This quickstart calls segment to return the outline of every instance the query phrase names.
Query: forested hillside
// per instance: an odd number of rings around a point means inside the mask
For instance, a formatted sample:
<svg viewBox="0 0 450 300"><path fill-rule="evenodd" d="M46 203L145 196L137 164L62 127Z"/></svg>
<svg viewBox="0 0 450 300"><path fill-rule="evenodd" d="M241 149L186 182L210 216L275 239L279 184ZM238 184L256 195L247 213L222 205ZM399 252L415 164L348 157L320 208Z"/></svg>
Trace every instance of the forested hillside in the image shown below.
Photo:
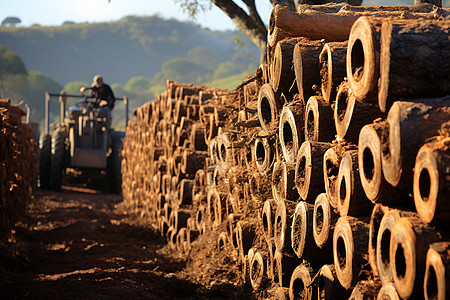
<svg viewBox="0 0 450 300"><path fill-rule="evenodd" d="M192 23L173 20L166 20L157 16L147 17L135 17L129 16L115 22L106 23L82 24L65 25L56 27L43 27L39 26L10 28L0 28L0 43L21 56L29 70L35 70L47 74L64 85L69 82L79 80L90 80L93 74L102 73L108 82L124 84L133 76L143 76L151 79L158 73L166 62L174 58L180 58L189 59L189 63L182 60L175 61L172 65L166 65L166 72L185 67L194 73L206 77L209 71L212 74L219 63L227 61L241 51L247 62L252 55L246 52L246 48L238 47L234 41L237 36L237 32L212 32ZM249 42L243 41L254 53L256 48Z"/></svg>
<svg viewBox="0 0 450 300"><path fill-rule="evenodd" d="M157 16L147 17L135 17L129 16L115 22L88 24L67 24L55 27L34 26L30 27L0 28L0 46L10 50L21 58L26 69L26 74L4 74L0 88L2 97L10 97L15 104L22 100L31 107L33 120L43 123L44 113L44 91L58 92L64 87L68 93L78 93L80 86L89 85L94 74L102 74L107 82L111 85L117 97L129 96L131 110L151 100L165 88L165 80L169 78L181 82L189 82L206 85L215 85L221 88L233 88L244 78L243 73L252 74L257 66L258 49L247 39L236 32L214 32L189 22L163 19ZM124 127L123 106L116 106L117 115L114 120L119 127ZM54 103L55 111L57 116L57 103Z"/></svg>

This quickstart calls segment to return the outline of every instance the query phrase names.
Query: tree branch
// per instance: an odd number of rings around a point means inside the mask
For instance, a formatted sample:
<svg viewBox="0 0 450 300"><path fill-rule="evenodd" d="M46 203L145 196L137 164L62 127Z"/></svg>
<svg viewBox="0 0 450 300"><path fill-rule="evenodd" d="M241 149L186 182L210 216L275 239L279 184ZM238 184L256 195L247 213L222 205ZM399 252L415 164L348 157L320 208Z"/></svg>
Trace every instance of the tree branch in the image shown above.
<svg viewBox="0 0 450 300"><path fill-rule="evenodd" d="M261 59L265 54L266 45L267 37L267 30L258 13L257 12L254 0L248 0L244 1L248 8L250 14L248 14L240 7L232 1L226 0L211 0L214 4L228 15L232 21L236 24L237 28L250 38L251 41L261 50L262 54Z"/></svg>

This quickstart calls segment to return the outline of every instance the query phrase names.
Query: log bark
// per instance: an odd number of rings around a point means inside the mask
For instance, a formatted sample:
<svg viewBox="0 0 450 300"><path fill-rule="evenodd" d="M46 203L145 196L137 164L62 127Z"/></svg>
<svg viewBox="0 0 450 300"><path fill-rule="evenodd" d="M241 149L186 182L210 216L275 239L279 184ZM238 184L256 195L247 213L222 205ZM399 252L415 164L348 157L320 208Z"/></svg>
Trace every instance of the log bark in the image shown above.
<svg viewBox="0 0 450 300"><path fill-rule="evenodd" d="M290 282L295 266L299 264L300 260L296 257L282 252L276 249L274 256L274 282L280 286L288 286Z"/></svg>
<svg viewBox="0 0 450 300"><path fill-rule="evenodd" d="M185 149L183 153L181 167L181 172L184 174L189 175L193 178L194 177L196 172L203 167L205 163L205 159L207 156L206 152L193 152L193 151L189 149Z"/></svg>
<svg viewBox="0 0 450 300"><path fill-rule="evenodd" d="M318 284L317 289L318 299L335 300L349 297L349 292L343 288L339 281L337 277L335 266L327 264L322 266L319 271L318 278Z"/></svg>
<svg viewBox="0 0 450 300"><path fill-rule="evenodd" d="M292 66L293 62L293 58L294 48L297 42L297 39L287 39L281 41L276 44L275 49L272 60L270 73L272 77L271 82L273 88L275 92L282 94L287 98L291 98L293 94L297 93L296 85L294 85L295 75Z"/></svg>
<svg viewBox="0 0 450 300"><path fill-rule="evenodd" d="M314 206L313 221L313 232L314 240L317 246L322 249L328 253L332 253L332 239L334 227L338 219L338 215L332 210L326 193L322 193L317 196Z"/></svg>
<svg viewBox="0 0 450 300"><path fill-rule="evenodd" d="M450 155L449 151L450 145L450 137L444 138L437 137L434 141L431 141L421 147L416 157L414 169L413 186L415 207L421 219L426 223L432 223L444 227L448 226L448 221L450 217L449 203L450 199L450 189L449 191L450 182L448 166L450 166Z"/></svg>
<svg viewBox="0 0 450 300"><path fill-rule="evenodd" d="M327 194L330 204L333 208L337 208L338 205L337 200L337 192L336 188L339 171L339 168L342 156L345 152L345 148L338 145L329 149L324 153L323 160L323 171L325 190Z"/></svg>
<svg viewBox="0 0 450 300"><path fill-rule="evenodd" d="M368 224L361 220L347 216L345 217L340 217L336 224L333 236L333 252L334 264L339 281L344 288L348 290L356 284L357 276L360 271L362 266L367 263L366 252L367 254L368 238Z"/></svg>
<svg viewBox="0 0 450 300"><path fill-rule="evenodd" d="M316 95L320 85L320 66L318 58L320 54L324 44L323 40L307 41L303 40L294 46L293 60L293 66L299 95L301 100L305 102L312 96Z"/></svg>
<svg viewBox="0 0 450 300"><path fill-rule="evenodd" d="M319 60L321 67L320 71L322 96L326 102L332 104L336 98L336 94L337 88L346 76L346 58L348 42L331 42L325 44L319 56Z"/></svg>
<svg viewBox="0 0 450 300"><path fill-rule="evenodd" d="M390 184L399 189L404 188L409 188L412 182L413 176L414 159L419 149L424 143L427 138L438 135L438 131L441 125L450 118L450 97L446 97L441 99L431 100L421 100L421 102L409 102L399 101L395 102L389 112L387 119L389 123L389 133L388 142L382 144L382 159L383 171L385 178Z"/></svg>
<svg viewBox="0 0 450 300"><path fill-rule="evenodd" d="M330 142L335 139L336 131L334 127L330 125L330 120L333 119L333 110L331 105L325 101L322 97L318 96L311 96L308 100L306 106L304 118L304 133L306 141L317 142Z"/></svg>
<svg viewBox="0 0 450 300"><path fill-rule="evenodd" d="M236 223L236 239L238 243L238 252L242 255L246 254L244 253L249 253L256 235L254 225L245 220L241 220Z"/></svg>
<svg viewBox="0 0 450 300"><path fill-rule="evenodd" d="M205 129L201 124L197 123L192 126L190 134L190 142L195 151L206 151L207 149L207 145L205 141Z"/></svg>
<svg viewBox="0 0 450 300"><path fill-rule="evenodd" d="M272 174L272 193L273 197L277 202L286 200L291 201L298 201L299 196L295 187L295 168L292 166L287 166L287 164L280 160L275 162Z"/></svg>
<svg viewBox="0 0 450 300"><path fill-rule="evenodd" d="M400 98L423 97L441 97L450 94L450 78L444 74L450 74L450 43L448 36L450 21L446 20L441 21L425 20L418 22L414 20L387 20L382 24L381 33L380 74L380 81L378 97L378 101L381 111L387 112L394 101Z"/></svg>
<svg viewBox="0 0 450 300"><path fill-rule="evenodd" d="M278 202L287 200L286 199L286 194L284 178L285 179L284 173L286 172L286 164L281 160L277 160L274 164L273 170L272 173L272 180L271 184L272 188L272 195L274 199Z"/></svg>
<svg viewBox="0 0 450 300"><path fill-rule="evenodd" d="M318 248L314 241L313 225L314 217L314 205L301 201L297 205L292 219L291 232L291 246L298 258L306 259L311 262L323 262L330 258L328 253L324 250Z"/></svg>
<svg viewBox="0 0 450 300"><path fill-rule="evenodd" d="M338 89L334 109L334 114L335 126L337 134L340 139L344 139L352 143L357 143L360 131L364 125L371 123L372 121L381 117L386 117L376 107L363 103L359 103L349 90L347 82L343 82Z"/></svg>
<svg viewBox="0 0 450 300"><path fill-rule="evenodd" d="M278 203L275 217L274 228L274 242L276 249L285 253L289 254L293 254L293 250L291 246L291 236L289 228L289 224L291 224L292 219L295 208L295 202L282 201Z"/></svg>
<svg viewBox="0 0 450 300"><path fill-rule="evenodd" d="M299 194L302 199L311 203L316 199L317 195L321 193L324 185L323 180L323 155L332 145L328 143L312 142L304 142L300 148L298 153L295 171L295 182Z"/></svg>
<svg viewBox="0 0 450 300"><path fill-rule="evenodd" d="M192 204L192 192L194 184L194 180L184 179L180 181L179 190L178 205L188 205Z"/></svg>
<svg viewBox="0 0 450 300"><path fill-rule="evenodd" d="M317 6L311 9L300 9L299 13L294 12L285 7L275 7L272 11L270 15L267 41L269 46L274 47L278 41L287 37L307 37L313 39L324 39L327 41L347 41L353 24L360 17L365 15L374 16L405 16L418 18L425 16L434 9L429 5L427 6L417 6L413 7L403 6L394 6L390 8L388 6L378 7L356 7L346 6L340 11L336 12L337 8L318 8Z"/></svg>
<svg viewBox="0 0 450 300"><path fill-rule="evenodd" d="M364 215L371 211L372 211L373 205L366 197L359 178L358 161L358 150L353 150L351 151L347 151L342 157L340 165L337 183L337 188L338 210L340 215L344 216L348 215L353 216L359 216Z"/></svg>
<svg viewBox="0 0 450 300"><path fill-rule="evenodd" d="M328 41L343 41L347 40L352 24L359 16L349 16L345 18L332 14L328 14L323 12L308 10L300 14L294 12L285 7L275 7L271 14L268 32L268 45L274 46L281 36L306 37L313 39L324 39Z"/></svg>

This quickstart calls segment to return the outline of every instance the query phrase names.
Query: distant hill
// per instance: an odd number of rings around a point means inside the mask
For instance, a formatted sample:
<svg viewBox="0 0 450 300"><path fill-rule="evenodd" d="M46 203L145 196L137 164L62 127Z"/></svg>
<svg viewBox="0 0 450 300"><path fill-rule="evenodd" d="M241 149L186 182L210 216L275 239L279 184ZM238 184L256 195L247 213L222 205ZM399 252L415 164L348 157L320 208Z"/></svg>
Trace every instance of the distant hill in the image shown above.
<svg viewBox="0 0 450 300"><path fill-rule="evenodd" d="M64 85L70 82L83 80L90 82L92 76L98 73L103 74L106 82L125 84L131 77L140 76L151 78L160 71L164 63L174 58L187 58L200 61L205 65L210 64L212 75L216 67L221 63L229 60L238 53L245 53L245 57L258 56L258 50L247 38L242 38L248 50L238 46L234 41L239 33L233 31L221 32L210 31L190 22L181 22L173 19L167 20L157 16L147 17L137 17L129 16L115 22L101 23L68 24L55 27L44 27L40 26L8 28L0 28L0 45L4 45L21 56L28 70L38 71L48 75L58 82ZM201 56L206 53L206 57Z"/></svg>

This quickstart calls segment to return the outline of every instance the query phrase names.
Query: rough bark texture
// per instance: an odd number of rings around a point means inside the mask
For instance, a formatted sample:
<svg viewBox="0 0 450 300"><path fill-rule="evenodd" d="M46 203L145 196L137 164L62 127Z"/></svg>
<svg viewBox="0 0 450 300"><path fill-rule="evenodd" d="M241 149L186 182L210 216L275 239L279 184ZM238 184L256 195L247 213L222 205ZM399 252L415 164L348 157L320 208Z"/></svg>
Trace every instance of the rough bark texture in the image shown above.
<svg viewBox="0 0 450 300"><path fill-rule="evenodd" d="M384 112L388 111L394 101L399 98L424 97L440 97L450 94L450 78L446 75L450 74L450 42L448 38L450 30L450 21L439 21L425 20L418 22L411 20L388 20L383 23L381 30L380 82L380 88L378 98L380 109Z"/></svg>
<svg viewBox="0 0 450 300"><path fill-rule="evenodd" d="M287 39L277 43L274 54L273 60L271 65L272 67L271 73L272 75L272 84L274 91L284 94L286 98L291 98L293 94L297 93L296 85L294 84L295 76L292 66L294 48L297 43L297 39Z"/></svg>
<svg viewBox="0 0 450 300"><path fill-rule="evenodd" d="M336 131L334 127L330 125L330 119L332 119L334 114L332 106L321 97L319 96L311 96L307 102L306 107L304 119L305 119L305 141L322 142L333 141L336 135Z"/></svg>
<svg viewBox="0 0 450 300"><path fill-rule="evenodd" d="M306 102L309 97L316 95L320 85L320 66L318 58L323 46L323 41L316 41L306 42L304 41L297 44L294 49L293 60L293 64L297 86L298 92L302 101Z"/></svg>
<svg viewBox="0 0 450 300"><path fill-rule="evenodd" d="M346 66L347 42L331 42L325 44L319 57L319 61L321 65L320 75L322 84L321 85L322 95L325 101L331 104L335 101L336 96L337 88L346 76Z"/></svg>
<svg viewBox="0 0 450 300"><path fill-rule="evenodd" d="M383 166L383 170L386 180L392 185L399 188L409 188L412 183L412 170L414 166L414 159L421 145L423 145L426 139L432 136L438 135L442 123L448 120L450 113L449 102L450 104L450 97L440 99L422 100L419 102L395 102L388 115L387 119L389 123L389 137L387 143L382 143L383 153L382 158Z"/></svg>

